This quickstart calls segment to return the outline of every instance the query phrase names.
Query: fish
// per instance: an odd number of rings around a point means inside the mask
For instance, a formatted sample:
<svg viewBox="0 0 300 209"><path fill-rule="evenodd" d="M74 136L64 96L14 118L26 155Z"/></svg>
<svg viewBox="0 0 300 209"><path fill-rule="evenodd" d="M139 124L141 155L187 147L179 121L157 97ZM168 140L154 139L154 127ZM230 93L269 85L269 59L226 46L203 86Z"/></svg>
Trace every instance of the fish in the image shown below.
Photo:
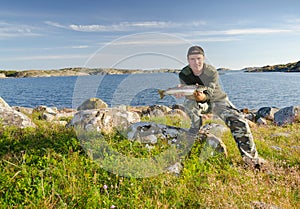
<svg viewBox="0 0 300 209"><path fill-rule="evenodd" d="M202 92L203 92L208 89L205 86L201 85L183 85L181 86L180 86L169 88L165 90L158 90L161 100L162 99L167 95L173 95L180 94L185 96L189 96L193 95L195 91Z"/></svg>

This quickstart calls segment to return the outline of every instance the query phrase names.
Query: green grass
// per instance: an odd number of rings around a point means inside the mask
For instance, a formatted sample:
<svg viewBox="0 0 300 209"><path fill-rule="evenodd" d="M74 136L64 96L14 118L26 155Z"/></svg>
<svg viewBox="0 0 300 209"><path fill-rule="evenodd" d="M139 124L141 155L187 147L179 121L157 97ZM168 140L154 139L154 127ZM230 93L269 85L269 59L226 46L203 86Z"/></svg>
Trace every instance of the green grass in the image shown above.
<svg viewBox="0 0 300 209"><path fill-rule="evenodd" d="M77 134L73 129L51 124L35 119L38 125L36 129L31 128L21 129L12 127L4 128L0 125L0 208L109 208L113 205L119 208L254 208L253 202L257 201L283 208L300 208L300 149L300 123L283 127L265 126L252 129L260 155L269 162L264 171L257 171L244 168L237 148L230 133L224 134L223 140L228 150L228 158L221 155L214 156L203 162L198 158L203 145L195 142L190 154L183 159L184 168L180 176L165 173L146 178L126 177L107 171L102 163L91 159L81 146ZM150 151L142 144L125 140L122 135L115 133L110 135L103 135L105 145L111 149L131 158L154 158L170 148L166 141L162 140ZM170 125L184 125L179 120L157 119L156 122L166 122ZM91 146L100 148L104 144L97 143ZM109 154L109 150L103 150L102 155ZM281 147L281 151L275 150L272 146ZM287 136L279 133L289 133Z"/></svg>

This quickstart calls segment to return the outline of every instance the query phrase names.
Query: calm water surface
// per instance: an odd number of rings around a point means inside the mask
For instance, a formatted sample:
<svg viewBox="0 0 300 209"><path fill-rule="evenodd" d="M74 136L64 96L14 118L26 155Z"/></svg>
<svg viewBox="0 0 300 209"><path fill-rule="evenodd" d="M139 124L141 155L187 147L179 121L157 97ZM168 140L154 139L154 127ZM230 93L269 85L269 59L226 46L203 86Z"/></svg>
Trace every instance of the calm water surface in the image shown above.
<svg viewBox="0 0 300 209"><path fill-rule="evenodd" d="M164 73L162 74L148 74L91 76L69 77L26 78L16 78L0 79L0 95L9 105L14 106L35 107L40 105L55 106L59 108L68 107L76 107L86 99L92 97L99 97L111 106L126 105L148 105L159 104L170 105L178 103L182 103L182 101L170 96L167 96L161 100L157 92L158 89L164 89L178 85L178 74L172 74ZM300 105L300 98L299 94L300 84L300 73L255 73L233 72L229 72L220 75L221 85L228 95L233 104L239 108L259 108L265 106L269 106L284 107L294 105Z"/></svg>

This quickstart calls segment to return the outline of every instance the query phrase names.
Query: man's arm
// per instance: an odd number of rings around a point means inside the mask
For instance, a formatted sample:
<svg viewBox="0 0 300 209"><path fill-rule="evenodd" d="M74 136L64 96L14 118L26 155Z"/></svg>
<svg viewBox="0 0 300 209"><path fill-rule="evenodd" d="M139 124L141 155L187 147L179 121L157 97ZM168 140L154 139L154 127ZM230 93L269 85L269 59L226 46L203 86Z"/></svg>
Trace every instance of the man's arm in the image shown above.
<svg viewBox="0 0 300 209"><path fill-rule="evenodd" d="M215 92L216 87L218 83L218 73L213 66L208 66L206 70L204 72L200 77L200 78L203 82L207 89L204 92L204 93L206 96L206 101L209 101L213 96Z"/></svg>

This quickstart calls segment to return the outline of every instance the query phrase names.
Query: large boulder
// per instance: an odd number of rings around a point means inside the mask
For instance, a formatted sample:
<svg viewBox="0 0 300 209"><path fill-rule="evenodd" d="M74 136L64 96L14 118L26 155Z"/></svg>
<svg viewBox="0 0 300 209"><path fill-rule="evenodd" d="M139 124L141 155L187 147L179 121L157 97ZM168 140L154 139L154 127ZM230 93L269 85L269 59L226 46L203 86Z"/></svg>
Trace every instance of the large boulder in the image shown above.
<svg viewBox="0 0 300 209"><path fill-rule="evenodd" d="M140 118L138 114L134 112L131 112L117 109L109 108L104 108L100 109L96 109L84 110L78 111L70 122L69 125L86 131L93 130L99 131L100 132L109 133L115 130L114 129L114 128L125 129L130 125L132 124L140 121Z"/></svg>
<svg viewBox="0 0 300 209"><path fill-rule="evenodd" d="M300 116L299 112L300 110L300 106L289 106L291 107L286 107L281 109L274 114L274 122L275 124L280 126L286 124L291 124L295 122L300 120Z"/></svg>
<svg viewBox="0 0 300 209"><path fill-rule="evenodd" d="M12 108L0 97L0 124L2 124L4 126L14 126L22 128L31 127L36 127L36 126L31 120L31 119L24 114L15 110Z"/></svg>
<svg viewBox="0 0 300 209"><path fill-rule="evenodd" d="M170 126L162 124L157 124L153 122L138 122L140 123L135 123L130 126L127 130L127 138L132 141L137 141L143 143L157 144L159 138L164 139L168 139L170 144L171 143L177 141L181 134L188 132L187 131L187 130L182 128Z"/></svg>
<svg viewBox="0 0 300 209"><path fill-rule="evenodd" d="M78 110L82 110L95 109L108 108L108 106L105 102L98 98L91 98L89 99L88 99L81 104L77 109Z"/></svg>

